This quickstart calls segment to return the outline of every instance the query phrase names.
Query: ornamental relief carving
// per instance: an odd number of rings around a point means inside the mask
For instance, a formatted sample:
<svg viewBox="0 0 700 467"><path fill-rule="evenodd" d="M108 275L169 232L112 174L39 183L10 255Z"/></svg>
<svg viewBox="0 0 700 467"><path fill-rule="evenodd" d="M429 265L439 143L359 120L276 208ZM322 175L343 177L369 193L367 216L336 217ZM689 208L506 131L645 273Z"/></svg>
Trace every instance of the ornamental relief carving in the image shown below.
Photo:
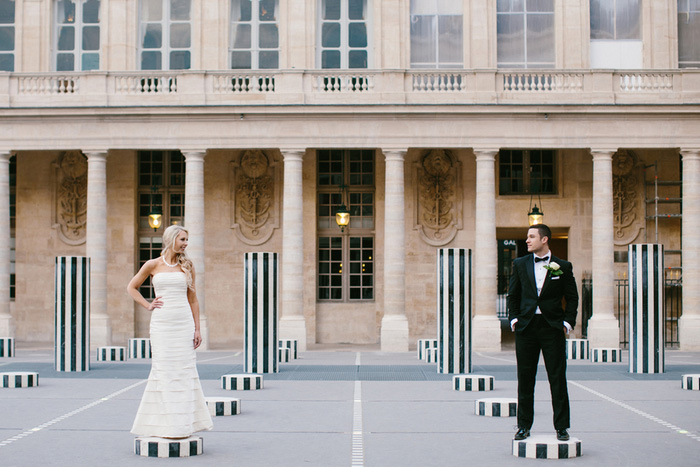
<svg viewBox="0 0 700 467"><path fill-rule="evenodd" d="M414 177L415 207L414 212L415 224L414 229L418 230L423 240L428 244L434 246L443 246L453 240L458 230L462 229L462 202L461 163L448 151L440 149L432 149L414 164Z"/></svg>
<svg viewBox="0 0 700 467"><path fill-rule="evenodd" d="M231 218L231 226L242 241L249 245L260 245L269 240L275 229L279 227L278 221L279 215L279 183L276 163L261 150L249 150L242 152L238 161L232 163Z"/></svg>
<svg viewBox="0 0 700 467"><path fill-rule="evenodd" d="M70 245L80 245L86 241L87 189L87 159L80 151L69 151L60 154L58 158L54 163L54 201L53 205L54 217L54 227L57 231L60 239Z"/></svg>
<svg viewBox="0 0 700 467"><path fill-rule="evenodd" d="M644 185L643 168L636 154L628 150L620 150L613 157L613 189L614 211L614 245L626 245L635 241L644 225Z"/></svg>

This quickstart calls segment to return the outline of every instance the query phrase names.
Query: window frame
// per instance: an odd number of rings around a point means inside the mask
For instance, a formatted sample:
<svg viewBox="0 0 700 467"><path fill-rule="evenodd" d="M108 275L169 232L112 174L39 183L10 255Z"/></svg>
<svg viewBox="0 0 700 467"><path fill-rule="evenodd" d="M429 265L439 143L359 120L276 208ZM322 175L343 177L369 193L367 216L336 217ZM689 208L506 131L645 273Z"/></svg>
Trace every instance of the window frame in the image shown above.
<svg viewBox="0 0 700 467"><path fill-rule="evenodd" d="M498 6L496 13L496 57L498 69L548 69L556 67L556 50L557 46L556 41L556 0L552 0L552 11L528 11L528 0L523 0L523 7L522 11L498 11ZM523 32L521 45L523 49L523 62L500 62L498 58L498 54L500 38L498 28L498 18L505 15L512 16L521 16L523 24ZM544 62L540 61L534 62L530 62L528 58L528 16L543 16L548 15L552 17L552 33L551 42L552 46L551 51L552 62Z"/></svg>
<svg viewBox="0 0 700 467"><path fill-rule="evenodd" d="M409 53L410 69L452 69L463 68L464 64L464 9L463 4L459 3L460 14L442 14L438 11L433 14L425 14L415 15L410 12L411 6L415 0L411 0L409 7L409 17L410 25L413 25L413 18L417 16L433 17L435 38L435 47L434 51L435 57L435 62L414 62L409 49ZM461 28L461 55L459 63L445 62L440 62L440 38L439 21L440 17L459 17ZM412 26L409 26L409 47L413 40Z"/></svg>
<svg viewBox="0 0 700 467"><path fill-rule="evenodd" d="M185 21L181 20L173 21L171 18L171 0L160 0L163 4L161 21L153 21L145 22L142 14L143 8L143 2L149 0L138 0L137 46L138 52L136 56L137 63L136 66L139 71L173 71L188 70L192 69L193 53L194 22L193 19L193 2L196 0L189 0L189 19ZM170 44L171 34L171 26L174 24L189 24L190 29L189 42L189 46L185 48L172 48ZM149 24L161 24L161 48L144 48L143 44L145 35L145 27ZM160 69L143 69L143 53L149 51L159 51L161 55ZM185 51L189 53L189 66L185 68L171 68L171 53L177 51Z"/></svg>
<svg viewBox="0 0 700 467"><path fill-rule="evenodd" d="M678 68L700 68L700 44L695 45L697 49L695 55L697 56L697 60L681 60L681 36L680 32L681 20L682 15L685 15L687 20L690 20L691 15L694 15L696 19L695 25L700 29L700 4L697 9L692 9L690 0L677 0L677 33L678 41L677 45L678 49ZM685 2L685 6L681 5Z"/></svg>
<svg viewBox="0 0 700 467"><path fill-rule="evenodd" d="M234 21L233 16L234 12L233 7L234 0L230 0L229 3L230 10L229 19L228 64L230 69L241 70L276 70L280 68L280 54L281 50L280 45L280 0L273 0L275 3L276 19L273 21L264 21L260 19L260 4L261 0L251 0L251 21ZM264 48L260 47L260 25L273 24L277 27L278 38L276 48ZM250 25L250 42L251 46L248 48L234 48L234 25L246 24ZM238 51L248 51L251 55L251 64L250 68L233 68L232 54ZM264 68L260 68L260 52L277 52L277 67Z"/></svg>
<svg viewBox="0 0 700 467"><path fill-rule="evenodd" d="M64 0L69 1L75 5L75 21L72 23L59 23L59 0L52 0L53 9L52 54L52 64L54 71L63 72L76 72L83 71L100 70L102 59L101 53L102 47L102 25L100 21L100 15L103 4L103 0L94 0L98 2L98 19L97 23L85 23L83 20L83 9L87 0ZM61 27L65 25L71 25L74 29L74 48L71 50L59 50L59 43ZM83 50L83 39L84 29L88 27L96 27L98 30L98 37L99 45L97 50ZM59 55L64 54L73 54L73 70L59 70ZM87 54L97 54L97 68L83 68L83 57Z"/></svg>
<svg viewBox="0 0 700 467"><path fill-rule="evenodd" d="M589 24L590 38L591 41L642 41L642 29L643 25L642 10L642 0L637 0L638 10L638 37L634 38L626 38L622 39L618 38L618 24L617 20L618 12L618 0L600 0L603 1L613 1L613 16L612 20L613 30L613 38L592 38L593 31L592 24L592 13L590 11L593 7L592 1L589 2Z"/></svg>
<svg viewBox="0 0 700 467"><path fill-rule="evenodd" d="M0 71L14 72L16 63L15 64L17 41L16 35L17 27L16 23L17 19L17 5L15 0L3 0L14 5L13 9L13 13L12 22L4 23L0 23L0 30L5 29L11 29L12 41L12 49L4 50L0 51L0 57L11 57L11 65L10 69L6 69L0 68Z"/></svg>
<svg viewBox="0 0 700 467"><path fill-rule="evenodd" d="M372 0L360 0L365 2L366 19L362 20L351 20L349 17L349 0L340 0L340 19L336 20L323 20L323 10L324 0L317 0L316 4L317 8L316 23L316 63L318 69L355 70L363 70L370 69L373 62L372 46L373 41L372 26ZM340 28L340 43L339 47L323 47L323 23L329 23L334 22L339 24ZM364 48L349 46L349 31L350 23L365 23L367 44ZM323 50L340 50L340 66L336 68L323 68ZM349 53L354 50L363 50L366 52L367 62L366 67L349 67Z"/></svg>
<svg viewBox="0 0 700 467"><path fill-rule="evenodd" d="M558 172L560 164L559 159L559 151L554 149L542 148L501 148L498 154L498 177L497 182L498 192L498 196L529 196L533 195L550 196L555 196L559 195L559 188L558 183L559 179ZM502 191L501 186L501 180L506 177L502 177L502 157L504 151L522 151L523 155L523 174L522 181L523 191ZM552 191L543 191L540 182L540 191L530 191L531 181L532 165L530 157L533 151L551 152L552 156ZM513 179L515 177L507 177Z"/></svg>

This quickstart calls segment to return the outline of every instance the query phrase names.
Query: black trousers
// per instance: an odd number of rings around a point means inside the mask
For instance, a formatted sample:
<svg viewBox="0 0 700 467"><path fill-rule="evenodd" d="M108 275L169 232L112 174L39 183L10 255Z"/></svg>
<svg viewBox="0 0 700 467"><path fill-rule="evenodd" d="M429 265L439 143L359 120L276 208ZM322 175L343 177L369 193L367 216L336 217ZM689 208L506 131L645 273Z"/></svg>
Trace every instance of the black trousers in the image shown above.
<svg viewBox="0 0 700 467"><path fill-rule="evenodd" d="M556 430L566 429L570 428L570 414L566 375L566 363L565 334L563 328L557 329L553 327L540 315L535 315L527 327L515 335L518 384L518 406L517 421L519 427L529 429L532 425L534 417L534 396L536 376L540 353L542 352L549 381L553 408L553 425Z"/></svg>

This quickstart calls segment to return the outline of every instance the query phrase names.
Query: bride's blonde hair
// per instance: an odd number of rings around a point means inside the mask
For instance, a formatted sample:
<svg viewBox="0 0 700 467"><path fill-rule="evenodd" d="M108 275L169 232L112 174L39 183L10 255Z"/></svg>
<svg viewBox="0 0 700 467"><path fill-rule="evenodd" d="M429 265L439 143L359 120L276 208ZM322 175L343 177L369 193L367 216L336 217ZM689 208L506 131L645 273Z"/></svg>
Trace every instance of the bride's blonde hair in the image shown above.
<svg viewBox="0 0 700 467"><path fill-rule="evenodd" d="M187 284L188 288L194 290L194 285L192 275L193 264L185 252L179 253L175 253L173 248L176 239L181 232L188 233L187 229L179 225L171 225L164 230L163 237L163 249L160 255L164 256L168 250L173 251L175 255L176 263L179 264L186 276Z"/></svg>

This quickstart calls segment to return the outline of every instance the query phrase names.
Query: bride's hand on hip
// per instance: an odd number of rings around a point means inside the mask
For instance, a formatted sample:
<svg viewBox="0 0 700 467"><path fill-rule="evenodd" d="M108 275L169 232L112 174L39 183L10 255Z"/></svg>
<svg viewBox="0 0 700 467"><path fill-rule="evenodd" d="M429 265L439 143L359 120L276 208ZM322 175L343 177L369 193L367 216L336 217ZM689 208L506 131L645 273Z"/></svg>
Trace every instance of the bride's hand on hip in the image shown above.
<svg viewBox="0 0 700 467"><path fill-rule="evenodd" d="M201 334L199 330L196 330L194 334L194 348L196 349L201 345L202 341L202 339Z"/></svg>
<svg viewBox="0 0 700 467"><path fill-rule="evenodd" d="M150 304L148 308L149 311L153 311L154 309L162 307L163 305L162 297L159 296L154 299Z"/></svg>

